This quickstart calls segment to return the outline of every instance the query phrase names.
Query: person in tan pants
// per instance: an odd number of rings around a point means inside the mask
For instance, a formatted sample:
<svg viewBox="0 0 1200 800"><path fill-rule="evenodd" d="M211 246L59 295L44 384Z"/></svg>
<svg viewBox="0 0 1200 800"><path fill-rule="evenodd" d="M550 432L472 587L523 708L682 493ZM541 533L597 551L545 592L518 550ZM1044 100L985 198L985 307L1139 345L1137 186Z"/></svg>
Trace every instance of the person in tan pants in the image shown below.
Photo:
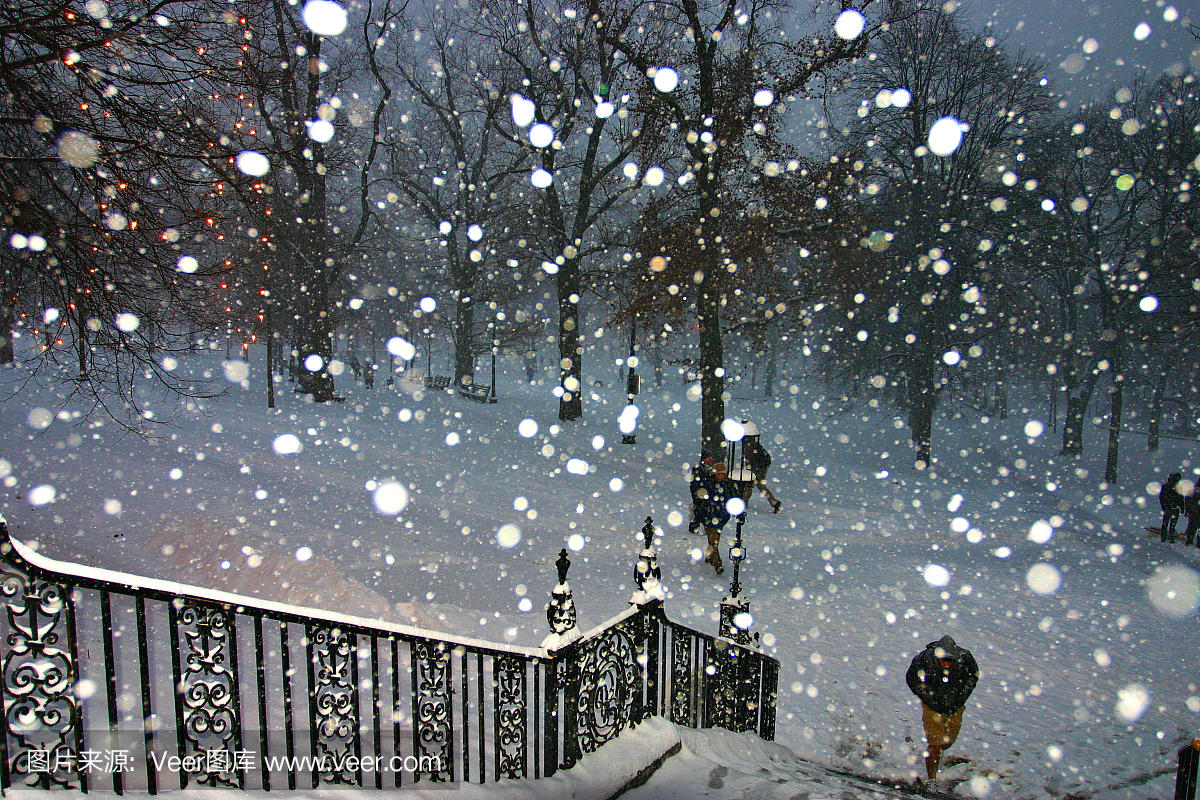
<svg viewBox="0 0 1200 800"><path fill-rule="evenodd" d="M907 685L922 702L922 721L927 741L926 768L929 780L936 780L942 752L954 744L960 731L965 704L976 686L979 678L979 667L970 651L957 645L951 637L947 635L930 644L913 658L906 675Z"/></svg>

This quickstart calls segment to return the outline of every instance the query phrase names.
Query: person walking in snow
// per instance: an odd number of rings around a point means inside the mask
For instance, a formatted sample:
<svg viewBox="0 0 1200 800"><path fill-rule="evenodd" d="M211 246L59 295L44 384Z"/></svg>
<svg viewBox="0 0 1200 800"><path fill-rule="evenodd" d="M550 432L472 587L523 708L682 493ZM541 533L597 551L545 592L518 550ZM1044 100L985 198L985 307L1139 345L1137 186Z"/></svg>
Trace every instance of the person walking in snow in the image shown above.
<svg viewBox="0 0 1200 800"><path fill-rule="evenodd" d="M692 505L692 516L688 529L691 534L698 533L703 526L704 508L704 503L708 495L706 480L710 479L713 460L711 455L703 454L698 464L691 469L691 475L689 486Z"/></svg>
<svg viewBox="0 0 1200 800"><path fill-rule="evenodd" d="M961 725L966 702L976 686L979 678L979 669L971 651L958 645L948 634L930 644L913 658L906 675L907 686L922 702L922 721L927 741L926 769L929 780L936 780L941 753L956 741Z"/></svg>
<svg viewBox="0 0 1200 800"><path fill-rule="evenodd" d="M703 483L702 489L705 494L702 506L702 520L707 537L707 544L704 561L712 565L719 576L724 570L720 550L721 531L731 518L727 505L729 500L734 494L734 489L728 478L728 469L722 461L713 464L711 475Z"/></svg>
<svg viewBox="0 0 1200 800"><path fill-rule="evenodd" d="M1188 520L1187 526L1184 534L1185 545L1190 546L1194 543L1200 544L1197 540L1197 532L1200 527L1200 487L1193 481L1191 490L1183 496L1183 508Z"/></svg>
<svg viewBox="0 0 1200 800"><path fill-rule="evenodd" d="M747 441L744 447L745 458L753 476L754 484L767 499L775 514L779 513L781 504L768 487L766 481L767 470L771 464L771 456L764 446L756 438ZM744 500L749 501L749 490Z"/></svg>
<svg viewBox="0 0 1200 800"><path fill-rule="evenodd" d="M531 385L536 383L536 377L538 356L536 350L530 350L524 356L524 365L526 372L527 380Z"/></svg>
<svg viewBox="0 0 1200 800"><path fill-rule="evenodd" d="M1174 543L1177 524L1180 514L1184 510L1185 500L1178 492L1177 487L1182 477L1180 472L1171 472L1162 486L1159 493L1159 499L1163 514L1160 530L1160 537L1163 544L1169 540Z"/></svg>

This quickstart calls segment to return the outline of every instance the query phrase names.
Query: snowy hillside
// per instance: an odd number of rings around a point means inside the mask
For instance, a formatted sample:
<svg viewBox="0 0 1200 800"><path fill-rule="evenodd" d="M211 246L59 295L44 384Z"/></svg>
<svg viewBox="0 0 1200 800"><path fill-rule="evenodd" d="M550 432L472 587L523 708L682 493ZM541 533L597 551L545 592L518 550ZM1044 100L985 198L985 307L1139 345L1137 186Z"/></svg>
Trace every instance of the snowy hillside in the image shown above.
<svg viewBox="0 0 1200 800"><path fill-rule="evenodd" d="M753 498L744 531L749 554L741 575L765 649L782 661L777 738L803 757L846 770L908 780L923 771L920 708L902 679L910 658L946 632L975 653L983 674L942 777L968 797L1172 797L1175 750L1200 732L1200 676L1197 672L1200 549L1162 544L1141 529L1158 523L1157 481L1176 468L1194 476L1190 442L1168 439L1159 453L1146 454L1144 437L1126 435L1118 485L1104 485L1100 431L1093 428L1082 460L1060 460L1046 405L1013 397L1009 419L938 419L933 470L915 471L903 422L867 406L848 415L817 385L796 385L778 401L731 400L728 415L756 421L774 458L770 475L783 512L774 516L761 496ZM550 386L519 383L519 362L503 365L498 404L482 405L447 395L340 383L346 403L323 406L302 403L284 383L275 409L266 409L261 352L252 351L249 373L214 356L207 369L236 379L223 397L194 405L147 442L28 384L0 406L0 509L13 534L55 557L500 641L537 644L547 632L544 614L559 548L572 550L571 580L583 628L623 609L631 593L636 534L647 514L656 520L669 617L714 634L717 604L729 587L701 562L702 537L688 535L685 467L697 454L699 404L681 383L643 389L636 445L622 445L616 421L625 396L595 385L582 424L558 425ZM7 392L28 378L17 368L0 371Z"/></svg>

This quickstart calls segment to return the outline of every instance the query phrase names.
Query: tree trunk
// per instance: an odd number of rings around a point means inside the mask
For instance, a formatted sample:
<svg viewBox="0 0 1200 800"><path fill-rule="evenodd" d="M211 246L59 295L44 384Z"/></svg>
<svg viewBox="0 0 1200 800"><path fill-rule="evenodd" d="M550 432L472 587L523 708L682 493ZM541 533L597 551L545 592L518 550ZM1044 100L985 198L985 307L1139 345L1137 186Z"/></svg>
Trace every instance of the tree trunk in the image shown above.
<svg viewBox="0 0 1200 800"><path fill-rule="evenodd" d="M474 373L473 337L474 317L474 300L469 289L460 287L457 293L456 304L456 313L453 332L455 345L453 386L457 388L473 381Z"/></svg>
<svg viewBox="0 0 1200 800"><path fill-rule="evenodd" d="M1059 386L1051 379L1050 386L1050 410L1052 431L1057 431L1057 418L1058 398L1060 391Z"/></svg>
<svg viewBox="0 0 1200 800"><path fill-rule="evenodd" d="M328 258L327 236L326 181L323 171L324 147L320 142L304 140L304 146L311 149L311 166L298 175L302 200L299 208L303 221L300 238L302 250L296 257L305 269L303 285L297 299L301 310L296 321L299 333L296 337L299 353L298 385L301 393L310 394L315 402L332 402L335 396L334 378L328 367L333 357L334 324L330 296L337 267ZM320 71L314 68L320 59L321 39L314 34L306 33L303 38L308 54L309 71L305 87L306 120L315 118L320 88ZM309 367L317 365L313 356L319 357L319 368L314 370Z"/></svg>
<svg viewBox="0 0 1200 800"><path fill-rule="evenodd" d="M10 307L6 305L0 317L0 365L12 364L15 359L13 332L15 321L15 315Z"/></svg>
<svg viewBox="0 0 1200 800"><path fill-rule="evenodd" d="M1088 406L1100 373L1098 369L1093 367L1087 370L1085 379L1079 383L1077 395L1069 389L1065 408L1063 427L1063 444L1060 455L1079 456L1083 451L1083 429Z"/></svg>
<svg viewBox="0 0 1200 800"><path fill-rule="evenodd" d="M582 349L579 333L579 264L577 259L568 259L561 265L557 280L559 323L559 385L562 390L558 416L561 421L573 421L582 418Z"/></svg>
<svg viewBox="0 0 1200 800"><path fill-rule="evenodd" d="M298 352L298 389L300 393L311 395L314 402L332 402L335 394L334 380L328 366L333 357L333 320L328 308L329 289L332 267L325 265L324 226L324 199L321 191L319 199L316 193L305 210L312 215L307 221L307 251L298 257L304 260L308 279L301 288L296 300L298 307L296 317L296 348Z"/></svg>
<svg viewBox="0 0 1200 800"><path fill-rule="evenodd" d="M308 313L300 322L297 346L299 353L298 384L300 394L311 394L314 402L331 402L334 397L334 381L328 367L333 355L332 339L333 329L331 317L322 309L310 308ZM316 372L310 369L310 358L314 365L320 365Z"/></svg>
<svg viewBox="0 0 1200 800"><path fill-rule="evenodd" d="M1090 397L1090 392L1083 396L1068 395L1063 424L1063 443L1060 455L1075 456L1082 454L1083 440L1083 425Z"/></svg>
<svg viewBox="0 0 1200 800"><path fill-rule="evenodd" d="M1105 476L1105 481L1111 484L1117 482L1118 472L1118 463L1124 380L1123 375L1114 370L1111 394L1111 406L1108 448Z"/></svg>
<svg viewBox="0 0 1200 800"><path fill-rule="evenodd" d="M933 369L927 365L918 362L916 372L908 380L909 391L908 396L909 425L912 432L911 437L915 447L915 460L919 469L931 466L932 425L936 404L936 398Z"/></svg>
<svg viewBox="0 0 1200 800"><path fill-rule="evenodd" d="M910 407L908 391L909 382L906 375L901 375L892 383L891 388L893 392L893 397L896 408L900 411L909 411Z"/></svg>
<svg viewBox="0 0 1200 800"><path fill-rule="evenodd" d="M1163 402L1170 373L1164 369L1157 380L1152 385L1152 393L1149 414L1147 449L1150 453L1158 451L1160 444L1160 434L1163 406Z"/></svg>
<svg viewBox="0 0 1200 800"><path fill-rule="evenodd" d="M724 418L724 387L723 346L719 315L720 303L713 270L719 268L716 257L710 259L704 279L700 285L697 302L700 336L700 362L702 398L701 419L701 449L715 455L721 453L724 443L721 427Z"/></svg>
<svg viewBox="0 0 1200 800"><path fill-rule="evenodd" d="M268 408L275 408L274 376L274 336L269 304L265 311L266 335L266 375Z"/></svg>
<svg viewBox="0 0 1200 800"><path fill-rule="evenodd" d="M89 371L89 361L88 356L90 352L89 337L89 330L87 326L87 315L84 309L84 304L80 302L76 304L76 337L75 342L78 367L78 377L81 382L87 379Z"/></svg>
<svg viewBox="0 0 1200 800"><path fill-rule="evenodd" d="M774 385L777 379L778 344L776 339L773 336L768 343L768 358L765 370L764 381L764 396L771 399L774 395Z"/></svg>
<svg viewBox="0 0 1200 800"><path fill-rule="evenodd" d="M17 319L16 314L16 307L18 299L18 290L22 276L20 262L9 262L0 266L0 365L11 364L15 362L14 336ZM64 325L69 314L64 314Z"/></svg>

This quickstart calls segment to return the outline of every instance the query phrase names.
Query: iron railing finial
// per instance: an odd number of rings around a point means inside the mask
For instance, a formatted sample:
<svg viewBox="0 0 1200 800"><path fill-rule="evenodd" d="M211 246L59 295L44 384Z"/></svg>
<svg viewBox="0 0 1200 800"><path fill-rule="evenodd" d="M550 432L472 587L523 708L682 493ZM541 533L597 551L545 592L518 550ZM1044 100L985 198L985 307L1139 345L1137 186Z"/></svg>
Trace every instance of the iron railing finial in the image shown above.
<svg viewBox="0 0 1200 800"><path fill-rule="evenodd" d="M664 591L661 584L661 574L657 559L657 552L653 544L653 539L655 530L652 517L647 516L644 525L638 535L642 544L635 570L634 579L637 587L630 600L631 605L643 605L648 602L664 599Z"/></svg>

